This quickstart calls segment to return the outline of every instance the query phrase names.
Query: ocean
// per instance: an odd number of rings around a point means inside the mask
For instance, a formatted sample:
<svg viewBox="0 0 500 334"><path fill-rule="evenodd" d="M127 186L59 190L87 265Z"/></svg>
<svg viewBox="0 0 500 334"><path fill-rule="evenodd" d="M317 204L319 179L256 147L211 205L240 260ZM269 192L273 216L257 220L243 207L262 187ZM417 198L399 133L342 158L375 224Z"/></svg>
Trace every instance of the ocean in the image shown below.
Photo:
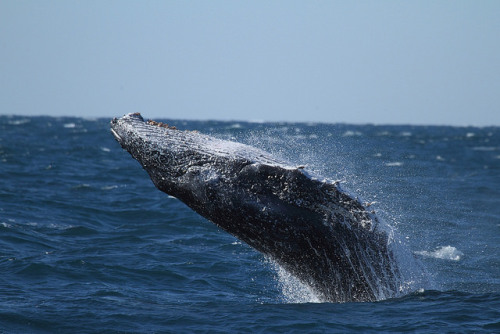
<svg viewBox="0 0 500 334"><path fill-rule="evenodd" d="M109 130L109 119L0 116L0 333L276 333L295 332L318 333L372 332L457 333L500 332L500 127L399 126L304 123L273 123L161 120L180 129L196 130L219 138L242 142L265 150L279 158L303 166L311 174L338 181L351 193L369 203L383 223L394 231L394 239L411 258L399 257L401 267L418 273L422 279L408 282L409 292L399 298L359 303L326 303L319 300L308 289L262 255L197 214L180 201L157 190L144 170L115 140Z"/></svg>

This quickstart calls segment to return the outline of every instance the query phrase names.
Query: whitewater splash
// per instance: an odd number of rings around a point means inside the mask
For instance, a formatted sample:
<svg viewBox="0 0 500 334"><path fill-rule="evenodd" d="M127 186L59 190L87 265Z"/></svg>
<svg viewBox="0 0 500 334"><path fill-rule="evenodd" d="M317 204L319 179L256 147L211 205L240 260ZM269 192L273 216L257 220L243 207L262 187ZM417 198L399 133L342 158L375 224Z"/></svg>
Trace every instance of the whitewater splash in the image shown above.
<svg viewBox="0 0 500 334"><path fill-rule="evenodd" d="M414 253L416 254L427 257L445 260L456 261L460 261L464 254L456 248L448 245L449 246L442 246L437 248L433 251L418 251Z"/></svg>
<svg viewBox="0 0 500 334"><path fill-rule="evenodd" d="M431 281L431 277L419 260L415 258L406 244L400 239L394 240L396 233L392 230L392 241L389 246L394 255L395 265L398 269L399 279L397 283L397 292L389 296L379 293L377 297L377 302L391 298L398 298L418 291L420 292L431 289L435 289L435 284ZM310 287L302 282L270 258L266 258L265 262L275 273L275 278L277 286L281 293L283 302L292 304L309 303L320 303L327 302ZM450 249L440 250L446 254L456 254L454 255L443 255L444 258L449 258L454 259L458 256L464 255L460 252L456 253L456 249Z"/></svg>
<svg viewBox="0 0 500 334"><path fill-rule="evenodd" d="M288 304L311 303L322 303L323 301L320 296L318 296L312 288L305 284L274 261L268 257L264 259L265 261L275 273L275 279L278 287L281 292L283 302Z"/></svg>

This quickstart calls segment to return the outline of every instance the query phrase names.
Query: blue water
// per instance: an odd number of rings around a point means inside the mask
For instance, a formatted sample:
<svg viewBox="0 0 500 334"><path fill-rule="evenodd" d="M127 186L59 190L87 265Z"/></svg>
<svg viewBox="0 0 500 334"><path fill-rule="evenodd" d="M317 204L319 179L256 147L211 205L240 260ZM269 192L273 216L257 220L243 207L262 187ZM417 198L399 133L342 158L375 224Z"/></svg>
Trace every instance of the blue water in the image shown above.
<svg viewBox="0 0 500 334"><path fill-rule="evenodd" d="M410 283L414 292L400 298L369 303L321 303L261 255L192 211L179 201L157 190L136 161L116 143L109 131L109 119L100 119L0 116L0 333L9 333L218 332L500 332L500 127L482 128L321 124L165 121L172 125L250 144L262 148L283 159L302 165L311 173L341 182L352 193L369 203L387 225L395 229L395 241L402 244L422 264L425 280ZM402 260L400 266L413 266L415 262Z"/></svg>

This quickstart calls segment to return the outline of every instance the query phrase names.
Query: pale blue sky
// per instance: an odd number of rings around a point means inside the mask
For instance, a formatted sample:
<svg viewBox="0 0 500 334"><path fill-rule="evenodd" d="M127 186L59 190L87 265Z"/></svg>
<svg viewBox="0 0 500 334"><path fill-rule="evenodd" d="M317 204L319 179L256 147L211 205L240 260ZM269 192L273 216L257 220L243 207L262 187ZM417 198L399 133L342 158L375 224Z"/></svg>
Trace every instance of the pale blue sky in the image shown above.
<svg viewBox="0 0 500 334"><path fill-rule="evenodd" d="M148 118L337 122L354 123L403 124L500 125L500 1L163 1L0 1L0 114L47 115L71 115L91 117L111 117L138 111Z"/></svg>

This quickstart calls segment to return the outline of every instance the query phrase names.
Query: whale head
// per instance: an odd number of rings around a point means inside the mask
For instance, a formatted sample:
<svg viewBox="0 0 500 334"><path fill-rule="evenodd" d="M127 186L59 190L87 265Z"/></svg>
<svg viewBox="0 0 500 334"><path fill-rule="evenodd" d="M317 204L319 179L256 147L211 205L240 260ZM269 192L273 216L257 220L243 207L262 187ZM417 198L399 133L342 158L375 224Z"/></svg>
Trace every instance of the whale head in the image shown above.
<svg viewBox="0 0 500 334"><path fill-rule="evenodd" d="M150 121L145 121L139 113L132 113L119 118L114 118L111 122L111 132L123 148L131 154L133 158L137 160L148 174L157 188L175 197L182 198L184 193L189 194L185 187L193 188L200 173L204 166L210 163L212 159L208 154L204 154L203 146L203 140L187 131L181 131L160 122Z"/></svg>
<svg viewBox="0 0 500 334"><path fill-rule="evenodd" d="M142 166L146 170L156 187L172 196L179 198L192 207L207 207L210 194L220 193L220 187L236 188L237 182L230 183L248 166L261 165L277 166L286 169L296 169L256 148L243 144L219 139L201 134L196 131L182 131L161 122L145 121L139 113L132 113L119 118L114 118L111 122L111 131L115 138L125 150L129 152Z"/></svg>

